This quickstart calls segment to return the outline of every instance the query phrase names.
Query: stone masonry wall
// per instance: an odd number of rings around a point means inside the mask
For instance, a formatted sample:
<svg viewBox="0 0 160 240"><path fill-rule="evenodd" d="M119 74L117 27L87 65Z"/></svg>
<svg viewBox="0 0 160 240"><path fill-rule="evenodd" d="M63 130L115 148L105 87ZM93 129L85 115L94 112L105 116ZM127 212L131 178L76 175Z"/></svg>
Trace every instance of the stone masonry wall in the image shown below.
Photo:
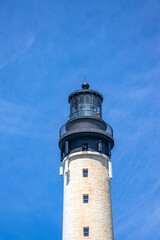
<svg viewBox="0 0 160 240"><path fill-rule="evenodd" d="M97 153L87 152L81 152L69 155L69 172L65 175L64 180L64 198L63 221L63 240L80 240L84 239L101 240L113 240L113 233L112 214L111 203L110 182L108 176L107 164L108 159L105 155ZM89 237L83 237L83 227L89 227ZM89 203L83 203L83 194L89 194ZM82 172L83 169L88 169L88 177L84 179Z"/></svg>

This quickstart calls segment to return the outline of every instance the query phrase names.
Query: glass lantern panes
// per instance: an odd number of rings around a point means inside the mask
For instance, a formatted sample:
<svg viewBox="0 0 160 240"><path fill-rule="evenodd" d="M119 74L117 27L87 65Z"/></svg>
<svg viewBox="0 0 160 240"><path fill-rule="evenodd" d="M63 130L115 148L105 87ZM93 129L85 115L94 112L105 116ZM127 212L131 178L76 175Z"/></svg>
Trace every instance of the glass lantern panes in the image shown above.
<svg viewBox="0 0 160 240"><path fill-rule="evenodd" d="M78 95L75 95L71 100L70 107L71 107L70 117L71 119L77 117L89 116L93 117L97 117L101 118L102 116L101 105L102 107L102 101L99 96L89 93L82 93Z"/></svg>

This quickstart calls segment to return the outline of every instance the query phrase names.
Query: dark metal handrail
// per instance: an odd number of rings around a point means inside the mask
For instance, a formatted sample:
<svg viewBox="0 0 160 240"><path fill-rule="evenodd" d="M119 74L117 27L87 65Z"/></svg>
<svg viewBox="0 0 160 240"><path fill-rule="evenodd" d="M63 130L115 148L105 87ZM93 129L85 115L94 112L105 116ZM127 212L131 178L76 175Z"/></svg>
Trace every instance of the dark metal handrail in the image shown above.
<svg viewBox="0 0 160 240"><path fill-rule="evenodd" d="M66 125L66 124L64 124L61 128L59 132L59 138L61 138L66 132L67 134ZM113 131L112 127L108 124L106 122L107 128L106 129L106 133L107 133L113 137Z"/></svg>

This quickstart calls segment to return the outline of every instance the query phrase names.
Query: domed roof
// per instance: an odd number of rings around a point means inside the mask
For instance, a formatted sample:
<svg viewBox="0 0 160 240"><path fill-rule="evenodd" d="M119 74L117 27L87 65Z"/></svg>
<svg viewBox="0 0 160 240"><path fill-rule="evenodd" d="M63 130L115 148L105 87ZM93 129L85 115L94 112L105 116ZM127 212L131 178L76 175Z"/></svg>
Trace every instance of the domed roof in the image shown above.
<svg viewBox="0 0 160 240"><path fill-rule="evenodd" d="M92 94L98 96L101 100L102 101L103 101L103 97L102 94L97 91L89 89L89 85L85 80L84 83L82 85L82 89L80 90L75 91L70 94L68 98L68 102L70 103L71 99L77 95L82 94L89 93L87 94Z"/></svg>

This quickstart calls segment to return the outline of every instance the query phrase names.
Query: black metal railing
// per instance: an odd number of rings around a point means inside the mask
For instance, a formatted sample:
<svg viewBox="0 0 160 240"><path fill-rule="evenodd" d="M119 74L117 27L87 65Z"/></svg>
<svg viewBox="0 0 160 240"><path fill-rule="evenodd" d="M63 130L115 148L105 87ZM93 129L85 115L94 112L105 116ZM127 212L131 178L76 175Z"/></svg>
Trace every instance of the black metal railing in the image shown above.
<svg viewBox="0 0 160 240"><path fill-rule="evenodd" d="M61 138L66 132L67 134L66 125L67 124L64 124L59 131L59 138ZM107 127L106 129L106 133L107 133L112 136L110 137L113 137L113 131L112 127L108 124L106 122ZM87 130L91 130L92 132L93 128L91 129L87 128ZM83 132L83 129L82 130Z"/></svg>

